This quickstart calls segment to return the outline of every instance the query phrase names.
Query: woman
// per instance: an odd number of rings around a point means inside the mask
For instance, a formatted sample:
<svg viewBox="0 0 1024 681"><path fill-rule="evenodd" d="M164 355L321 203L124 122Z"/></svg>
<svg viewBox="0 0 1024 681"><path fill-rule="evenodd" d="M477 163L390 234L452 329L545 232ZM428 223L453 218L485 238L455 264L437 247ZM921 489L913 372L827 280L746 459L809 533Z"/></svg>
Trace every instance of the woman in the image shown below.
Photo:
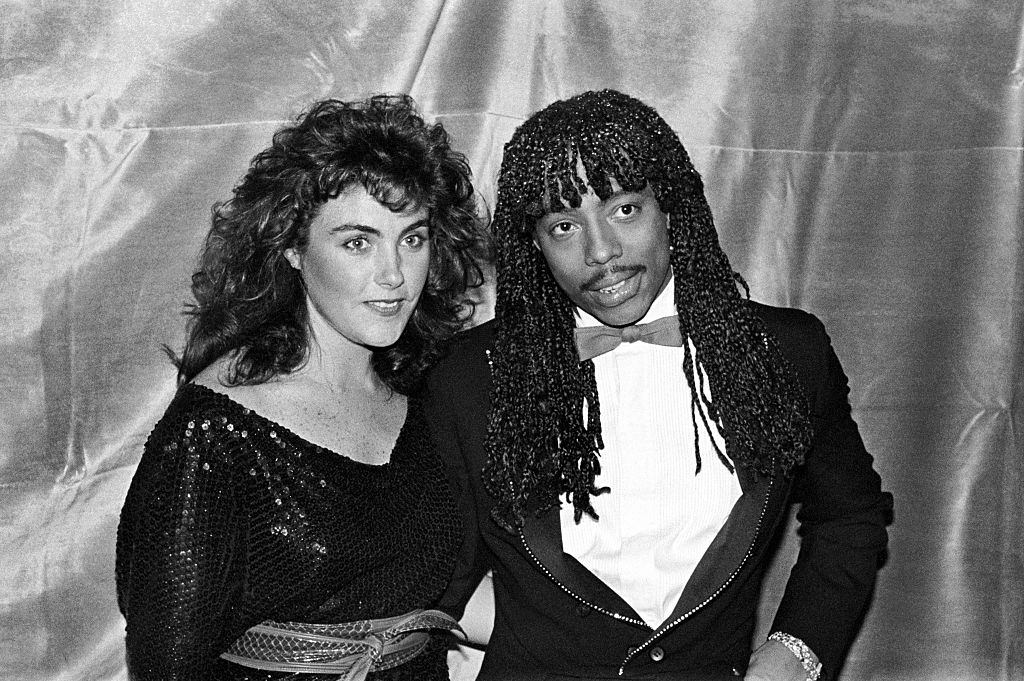
<svg viewBox="0 0 1024 681"><path fill-rule="evenodd" d="M443 616L417 612L434 604L448 580L461 536L458 515L424 422L416 388L422 372L469 314L463 294L482 280L474 259L483 244L467 165L440 125L426 125L407 96L379 96L355 104L326 100L274 135L272 146L257 155L231 200L217 206L192 288L196 299L184 352L178 361L180 389L150 436L125 502L118 531L116 571L119 605L127 621L127 663L133 679L357 678L371 668L370 678L447 679L444 642L423 630L453 625ZM388 638L396 623L417 633Z"/></svg>

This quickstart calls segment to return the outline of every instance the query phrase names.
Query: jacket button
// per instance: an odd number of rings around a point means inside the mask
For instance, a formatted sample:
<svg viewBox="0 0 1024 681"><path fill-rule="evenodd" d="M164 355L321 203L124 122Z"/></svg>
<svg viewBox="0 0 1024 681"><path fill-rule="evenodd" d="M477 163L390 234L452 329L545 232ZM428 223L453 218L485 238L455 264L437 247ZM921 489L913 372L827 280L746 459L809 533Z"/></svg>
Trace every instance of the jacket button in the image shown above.
<svg viewBox="0 0 1024 681"><path fill-rule="evenodd" d="M655 662L659 662L663 660L665 656L664 650L658 646L654 646L649 652L651 660Z"/></svg>

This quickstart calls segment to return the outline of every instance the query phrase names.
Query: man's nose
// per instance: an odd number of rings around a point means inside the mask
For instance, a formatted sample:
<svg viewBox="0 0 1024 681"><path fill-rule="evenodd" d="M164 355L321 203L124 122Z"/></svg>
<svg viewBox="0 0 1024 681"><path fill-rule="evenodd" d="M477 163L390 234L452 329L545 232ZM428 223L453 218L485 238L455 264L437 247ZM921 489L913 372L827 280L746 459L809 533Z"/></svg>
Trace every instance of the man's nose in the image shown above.
<svg viewBox="0 0 1024 681"><path fill-rule="evenodd" d="M375 283L386 288L396 288L400 286L404 283L404 275L402 271L402 262L401 255L397 249L382 249L377 259L374 278Z"/></svg>
<svg viewBox="0 0 1024 681"><path fill-rule="evenodd" d="M586 231L585 256L586 264L592 266L605 264L622 255L621 243L615 230L612 226L603 221L596 221L590 225Z"/></svg>

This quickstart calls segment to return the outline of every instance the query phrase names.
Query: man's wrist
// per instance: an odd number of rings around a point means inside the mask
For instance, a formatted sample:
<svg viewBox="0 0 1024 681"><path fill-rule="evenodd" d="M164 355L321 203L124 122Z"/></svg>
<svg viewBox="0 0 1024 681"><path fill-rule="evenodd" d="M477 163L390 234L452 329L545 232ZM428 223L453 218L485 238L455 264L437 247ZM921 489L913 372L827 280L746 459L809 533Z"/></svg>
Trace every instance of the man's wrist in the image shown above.
<svg viewBox="0 0 1024 681"><path fill-rule="evenodd" d="M779 642L787 648L801 663L807 674L807 681L818 681L821 672L822 666L817 657L805 643L800 639L784 632L776 631L769 636L768 640Z"/></svg>

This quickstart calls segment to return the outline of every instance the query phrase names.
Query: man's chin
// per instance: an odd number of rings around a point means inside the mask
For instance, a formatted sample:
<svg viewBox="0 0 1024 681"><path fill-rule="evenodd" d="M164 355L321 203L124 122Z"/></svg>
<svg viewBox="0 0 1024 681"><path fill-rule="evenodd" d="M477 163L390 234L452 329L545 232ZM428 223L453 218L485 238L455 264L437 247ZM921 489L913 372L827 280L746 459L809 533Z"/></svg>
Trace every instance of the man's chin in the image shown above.
<svg viewBox="0 0 1024 681"><path fill-rule="evenodd" d="M646 304L637 296L614 307L593 306L583 307L586 312L606 326L613 327L625 327L639 322L645 315L649 309L652 301Z"/></svg>

